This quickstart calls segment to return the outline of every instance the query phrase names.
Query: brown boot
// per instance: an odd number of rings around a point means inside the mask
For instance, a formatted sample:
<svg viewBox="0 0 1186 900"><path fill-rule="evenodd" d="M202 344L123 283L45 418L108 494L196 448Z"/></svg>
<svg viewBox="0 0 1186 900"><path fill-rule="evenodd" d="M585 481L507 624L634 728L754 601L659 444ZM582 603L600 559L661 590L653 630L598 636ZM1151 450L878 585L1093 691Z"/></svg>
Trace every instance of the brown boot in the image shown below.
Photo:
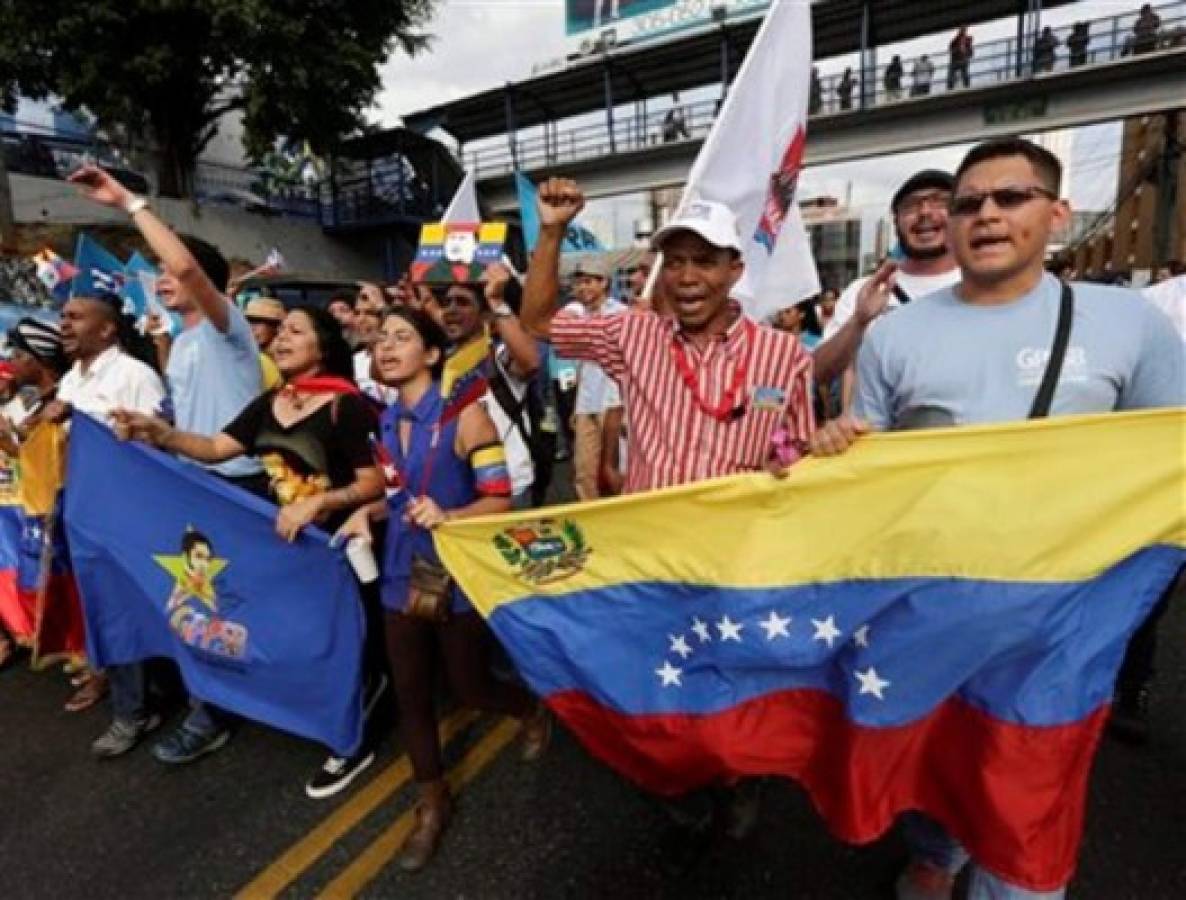
<svg viewBox="0 0 1186 900"><path fill-rule="evenodd" d="M452 801L447 783L443 779L420 784L420 798L415 808L415 825L401 847L396 863L405 871L416 872L425 867L435 853L452 813Z"/></svg>
<svg viewBox="0 0 1186 900"><path fill-rule="evenodd" d="M522 732L522 739L521 760L525 762L533 762L539 759L544 753L549 745L552 731L552 716L544 703L539 701L536 708L530 716L523 721Z"/></svg>

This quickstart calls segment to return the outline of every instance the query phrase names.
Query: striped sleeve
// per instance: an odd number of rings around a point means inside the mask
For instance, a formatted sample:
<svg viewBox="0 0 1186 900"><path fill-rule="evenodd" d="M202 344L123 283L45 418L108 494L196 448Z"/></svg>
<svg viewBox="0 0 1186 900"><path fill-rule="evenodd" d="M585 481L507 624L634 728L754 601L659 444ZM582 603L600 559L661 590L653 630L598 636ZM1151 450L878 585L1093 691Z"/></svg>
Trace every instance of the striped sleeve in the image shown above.
<svg viewBox="0 0 1186 900"><path fill-rule="evenodd" d="M622 338L627 316L622 314L582 316L566 311L560 311L553 319L551 325L551 341L556 354L563 359L597 362L612 378L620 379L625 370L625 363L622 345Z"/></svg>
<svg viewBox="0 0 1186 900"><path fill-rule="evenodd" d="M815 429L812 370L813 362L812 355L796 343L788 394L788 399L783 421L772 435L769 457L785 467L799 460L806 452L807 445Z"/></svg>
<svg viewBox="0 0 1186 900"><path fill-rule="evenodd" d="M470 464L474 474L477 493L483 497L511 497L512 487L504 446L500 443L491 443L474 449L470 455Z"/></svg>
<svg viewBox="0 0 1186 900"><path fill-rule="evenodd" d="M792 394L787 410L787 422L788 430L795 441L805 444L811 439L816 427L814 415L813 388L813 357L801 344L795 343L797 352L792 379Z"/></svg>

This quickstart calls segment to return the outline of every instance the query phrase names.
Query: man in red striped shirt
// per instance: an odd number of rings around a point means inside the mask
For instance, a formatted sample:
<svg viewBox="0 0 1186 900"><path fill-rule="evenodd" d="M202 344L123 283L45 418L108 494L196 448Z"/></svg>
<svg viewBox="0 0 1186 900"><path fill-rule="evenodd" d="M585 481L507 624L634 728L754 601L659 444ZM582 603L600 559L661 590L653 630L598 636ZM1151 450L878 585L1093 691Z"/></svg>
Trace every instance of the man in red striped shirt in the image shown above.
<svg viewBox="0 0 1186 900"><path fill-rule="evenodd" d="M559 356L595 362L620 384L632 432L624 492L642 491L759 469L770 463L774 433L784 432L791 447L804 447L814 428L811 395L812 358L793 336L777 332L747 318L729 294L744 270L736 221L729 209L717 203L695 203L655 236L655 247L664 253L660 277L670 316L642 310L627 315L579 317L555 311L559 284L558 267L560 243L566 226L584 205L584 196L573 181L550 178L539 189L540 235L527 277L521 319L527 329L552 342Z"/></svg>
<svg viewBox="0 0 1186 900"><path fill-rule="evenodd" d="M573 181L552 178L539 188L540 235L528 272L521 313L523 327L552 342L560 357L596 362L620 385L631 430L624 492L638 492L764 468L772 461L775 433L794 450L802 450L814 430L811 390L812 358L793 336L759 325L745 316L729 294L743 272L741 244L735 217L725 206L713 203L691 204L680 217L655 235L654 246L662 251L661 290L669 315L643 310L618 315L582 317L555 311L559 287L558 263L561 241L567 226L584 205L584 196ZM679 871L695 863L721 829L741 839L756 823L760 781L744 779L731 790L698 791L665 805L677 827L669 837L668 865Z"/></svg>

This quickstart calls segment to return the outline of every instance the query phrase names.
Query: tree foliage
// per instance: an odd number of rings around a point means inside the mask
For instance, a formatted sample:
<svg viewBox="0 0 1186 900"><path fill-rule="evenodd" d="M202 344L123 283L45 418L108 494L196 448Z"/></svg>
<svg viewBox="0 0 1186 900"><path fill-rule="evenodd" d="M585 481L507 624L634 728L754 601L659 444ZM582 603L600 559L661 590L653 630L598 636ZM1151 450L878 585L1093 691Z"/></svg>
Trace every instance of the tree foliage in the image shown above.
<svg viewBox="0 0 1186 900"><path fill-rule="evenodd" d="M52 93L63 99L69 109L86 109L108 130L150 143L160 153L161 192L182 193L188 187L197 156L215 134L220 117L233 109L243 111L248 153L257 158L267 151L279 135L306 141L320 153L363 125L363 115L380 89L379 67L395 48L413 54L429 45L423 30L437 0L69 0L0 0L0 99L10 110L18 94L38 99Z"/></svg>

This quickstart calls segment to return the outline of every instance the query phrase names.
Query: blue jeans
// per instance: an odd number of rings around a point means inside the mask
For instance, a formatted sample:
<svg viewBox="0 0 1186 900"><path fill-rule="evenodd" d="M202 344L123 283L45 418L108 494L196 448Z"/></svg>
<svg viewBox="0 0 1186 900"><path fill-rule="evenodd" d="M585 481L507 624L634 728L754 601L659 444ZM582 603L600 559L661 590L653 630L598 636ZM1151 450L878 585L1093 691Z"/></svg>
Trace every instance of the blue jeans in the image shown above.
<svg viewBox="0 0 1186 900"><path fill-rule="evenodd" d="M1037 891L1009 884L975 864L966 850L936 821L920 813L908 812L899 817L902 829L915 861L921 862L955 875L971 861L973 865L967 900L1064 900L1065 888L1049 891Z"/></svg>
<svg viewBox="0 0 1186 900"><path fill-rule="evenodd" d="M191 697L190 702L191 711L182 724L183 728L207 738L211 737L226 729L229 725L232 716L222 710L203 701Z"/></svg>
<svg viewBox="0 0 1186 900"><path fill-rule="evenodd" d="M147 717L146 694L146 673L142 663L108 666L105 671L109 682L113 715L116 720L131 723L140 723Z"/></svg>

